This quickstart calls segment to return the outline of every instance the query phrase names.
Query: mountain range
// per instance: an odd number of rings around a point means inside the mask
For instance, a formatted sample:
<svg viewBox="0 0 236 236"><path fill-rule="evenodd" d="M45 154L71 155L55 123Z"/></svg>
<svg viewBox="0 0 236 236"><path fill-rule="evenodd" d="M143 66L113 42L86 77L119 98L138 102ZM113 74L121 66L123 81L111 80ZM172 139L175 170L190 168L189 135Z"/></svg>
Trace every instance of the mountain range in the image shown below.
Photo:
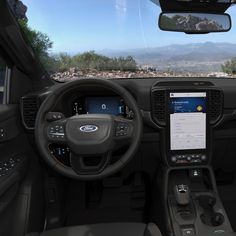
<svg viewBox="0 0 236 236"><path fill-rule="evenodd" d="M221 71L221 65L236 56L236 44L228 43L222 43L206 42L204 43L180 44L174 44L166 46L145 49L143 48L128 50L110 50L108 49L98 52L104 55L112 57L125 56L129 55L133 57L141 67L152 67L162 71L170 70L180 72L216 72Z"/></svg>

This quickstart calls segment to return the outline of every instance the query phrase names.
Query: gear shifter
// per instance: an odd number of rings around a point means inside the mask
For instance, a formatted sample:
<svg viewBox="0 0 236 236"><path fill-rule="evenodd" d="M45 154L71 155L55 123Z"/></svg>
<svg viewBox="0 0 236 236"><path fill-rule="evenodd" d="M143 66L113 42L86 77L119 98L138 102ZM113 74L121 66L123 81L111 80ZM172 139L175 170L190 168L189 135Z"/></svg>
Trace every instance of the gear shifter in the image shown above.
<svg viewBox="0 0 236 236"><path fill-rule="evenodd" d="M180 184L182 185L177 185L174 187L174 191L175 197L177 204L181 206L185 206L189 205L190 201L190 193L188 185Z"/></svg>

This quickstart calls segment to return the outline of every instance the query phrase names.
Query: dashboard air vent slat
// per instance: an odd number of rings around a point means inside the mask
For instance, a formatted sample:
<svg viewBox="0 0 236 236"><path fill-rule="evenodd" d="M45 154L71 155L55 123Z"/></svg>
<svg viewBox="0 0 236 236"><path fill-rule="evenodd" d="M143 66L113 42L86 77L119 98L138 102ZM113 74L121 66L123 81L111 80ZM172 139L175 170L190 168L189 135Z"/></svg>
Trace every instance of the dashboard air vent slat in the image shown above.
<svg viewBox="0 0 236 236"><path fill-rule="evenodd" d="M36 96L27 96L22 98L22 114L23 122L26 128L29 129L34 129L35 125L35 122L38 109L38 97Z"/></svg>
<svg viewBox="0 0 236 236"><path fill-rule="evenodd" d="M166 94L165 90L154 90L152 93L152 112L153 120L158 124L162 126L164 126L166 123Z"/></svg>
<svg viewBox="0 0 236 236"><path fill-rule="evenodd" d="M210 122L211 124L215 124L220 118L222 114L223 104L223 95L222 91L218 90L211 90L209 96L209 114Z"/></svg>

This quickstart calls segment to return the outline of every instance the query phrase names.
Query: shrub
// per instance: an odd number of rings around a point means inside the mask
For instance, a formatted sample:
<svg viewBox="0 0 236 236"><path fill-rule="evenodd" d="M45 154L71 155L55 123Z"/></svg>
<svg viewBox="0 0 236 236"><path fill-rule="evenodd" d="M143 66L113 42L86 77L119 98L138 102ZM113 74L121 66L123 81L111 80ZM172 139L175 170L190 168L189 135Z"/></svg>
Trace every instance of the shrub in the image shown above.
<svg viewBox="0 0 236 236"><path fill-rule="evenodd" d="M222 67L222 71L229 74L235 74L236 72L236 58L232 58L232 59L228 61L223 65L220 67Z"/></svg>

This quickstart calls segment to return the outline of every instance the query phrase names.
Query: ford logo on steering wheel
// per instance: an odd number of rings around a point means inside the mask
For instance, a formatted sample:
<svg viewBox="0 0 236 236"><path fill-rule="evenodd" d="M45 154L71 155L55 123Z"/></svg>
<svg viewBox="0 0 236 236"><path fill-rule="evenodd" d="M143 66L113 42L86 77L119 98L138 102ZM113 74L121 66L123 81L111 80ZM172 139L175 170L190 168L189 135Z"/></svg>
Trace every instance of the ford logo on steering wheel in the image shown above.
<svg viewBox="0 0 236 236"><path fill-rule="evenodd" d="M80 129L79 127L80 131L88 133L90 132L94 132L98 130L98 127L95 125L84 125L80 127Z"/></svg>

